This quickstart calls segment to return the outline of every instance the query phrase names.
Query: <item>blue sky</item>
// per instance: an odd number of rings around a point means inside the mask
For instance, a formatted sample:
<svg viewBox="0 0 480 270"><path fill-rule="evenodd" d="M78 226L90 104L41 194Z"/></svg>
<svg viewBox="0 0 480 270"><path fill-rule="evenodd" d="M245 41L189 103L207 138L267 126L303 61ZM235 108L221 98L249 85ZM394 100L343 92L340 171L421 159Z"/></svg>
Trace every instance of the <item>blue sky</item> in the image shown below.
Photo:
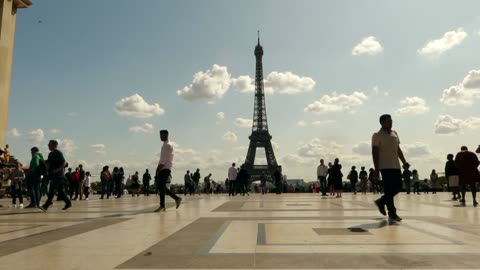
<svg viewBox="0 0 480 270"><path fill-rule="evenodd" d="M378 130L378 115L391 112L409 162L426 177L433 168L443 172L445 154L457 151L463 143L473 149L478 145L480 84L480 3L476 1L448 2L430 1L246 1L144 1L109 0L93 1L33 1L35 5L18 13L9 120L9 142L13 154L27 162L31 145L45 146L49 138L59 139L71 164L85 163L87 168L95 172L104 164L125 166L128 171L154 169L161 145L158 136L158 129L169 129L177 150L174 181L182 182L184 170L199 168L205 173L212 172L214 179L223 180L231 161L241 162L245 159L253 112L253 93L249 92L248 77L255 78L254 48L259 29L264 50L264 75L271 94L266 95L268 120L277 158L289 178L313 179L319 158L330 160L338 156L346 168L353 165L370 167L369 144L372 133ZM192 92L190 96L177 92L186 88Z"/></svg>

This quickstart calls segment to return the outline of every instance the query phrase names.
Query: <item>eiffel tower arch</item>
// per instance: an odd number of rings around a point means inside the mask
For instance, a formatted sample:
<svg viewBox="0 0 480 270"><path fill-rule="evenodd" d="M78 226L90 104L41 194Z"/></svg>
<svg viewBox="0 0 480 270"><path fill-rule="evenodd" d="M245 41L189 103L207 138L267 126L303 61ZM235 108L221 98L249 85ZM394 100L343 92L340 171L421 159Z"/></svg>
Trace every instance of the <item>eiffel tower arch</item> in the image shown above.
<svg viewBox="0 0 480 270"><path fill-rule="evenodd" d="M263 55L263 50L258 36L258 43L255 49L256 65L255 86L254 109L252 130L252 134L249 136L250 142L244 165L251 176L251 182L259 180L262 175L266 177L267 181L273 182L274 178L274 173L280 168L275 157L271 141L272 137L269 132L268 127L264 90L263 69L262 59ZM256 154L258 149L263 149L265 152L267 165L255 165Z"/></svg>

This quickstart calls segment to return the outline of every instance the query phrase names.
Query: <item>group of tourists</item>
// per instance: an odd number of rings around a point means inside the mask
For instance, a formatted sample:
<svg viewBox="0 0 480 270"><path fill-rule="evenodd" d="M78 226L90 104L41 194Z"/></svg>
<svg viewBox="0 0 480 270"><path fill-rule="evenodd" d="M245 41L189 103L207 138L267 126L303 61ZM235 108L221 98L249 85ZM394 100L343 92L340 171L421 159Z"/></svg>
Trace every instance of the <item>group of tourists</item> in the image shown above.
<svg viewBox="0 0 480 270"><path fill-rule="evenodd" d="M38 208L45 212L53 203L53 198L57 195L57 200L64 201L65 205L61 210L66 210L72 207L72 200L82 200L84 195L87 201L91 190L91 172L85 172L82 163L73 170L69 168L62 152L57 149L59 143L55 140L50 140L48 144L49 151L48 158L44 158L37 147L31 147L32 158L28 167L23 167L21 163L16 163L14 169L0 170L3 176L8 170L8 178L11 182L10 189L13 207L24 207L22 192L23 181L26 181L30 204L24 208ZM165 211L165 194L169 195L175 200L176 208L180 206L182 199L174 194L166 185L171 179L171 170L173 163L173 147L168 139L168 131L160 130L160 137L163 142L160 159L156 172L156 192L160 197L160 207L155 212ZM115 167L111 173L108 166L104 166L100 174L101 194L100 199L109 199L112 195L119 199L122 195L124 188L124 168ZM132 191L132 196L139 196L140 190L139 173L135 172L127 181ZM149 197L150 182L152 178L147 168L142 178L143 186L143 193ZM5 162L4 156L5 151L1 151L2 158L1 163L3 168ZM40 202L43 195L47 195L47 199L42 206ZM19 203L17 206L17 198Z"/></svg>
<svg viewBox="0 0 480 270"><path fill-rule="evenodd" d="M201 170L197 168L195 172L191 173L189 169L184 176L184 195L206 194L208 195L214 193L216 194L221 192L221 183L212 179L212 174L210 173L204 177L203 182L203 186L200 182L201 176L200 171Z"/></svg>

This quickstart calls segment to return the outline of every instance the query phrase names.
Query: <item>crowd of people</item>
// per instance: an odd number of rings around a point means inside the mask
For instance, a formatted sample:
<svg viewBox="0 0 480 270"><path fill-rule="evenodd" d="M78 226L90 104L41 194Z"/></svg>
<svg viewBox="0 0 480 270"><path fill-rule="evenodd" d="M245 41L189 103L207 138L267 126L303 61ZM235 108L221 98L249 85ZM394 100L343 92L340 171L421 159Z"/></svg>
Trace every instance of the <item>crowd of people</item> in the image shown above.
<svg viewBox="0 0 480 270"><path fill-rule="evenodd" d="M397 133L391 129L392 123L391 116L383 114L380 118L381 130L372 136L372 152L374 167L367 170L363 165L358 172L356 166L352 166L347 175L348 185L344 185L344 176L339 158L326 164L322 158L317 168L317 182L312 185L312 190L321 193L321 196L334 196L341 199L343 191L350 191L354 194L360 193L365 194L369 191L384 194L376 203L381 213L385 212L384 207L388 206L394 219L401 220L396 214L393 197L403 189L407 194L434 193L444 190L445 186L453 195L452 200L460 200L460 206L466 206L466 192L471 190L474 207L478 205L476 198L477 185L480 181L480 174L478 170L480 163L477 155L464 145L456 155L448 154L445 169L446 183L442 183L435 169L431 171L429 179L420 180L418 169L410 170L410 166L403 155ZM30 204L25 208L38 208L45 212L52 205L54 196L64 201L64 210L70 208L74 200L88 200L92 189L92 174L84 169L82 164L70 168L61 151L57 150L58 142L52 139L48 144L50 151L46 160L37 147L31 147L31 159L28 167L17 162L13 168L1 168L0 174L11 181L8 185L13 207L23 207L23 187L25 182ZM173 146L168 142L168 131L161 131L162 149L159 165L154 176L146 169L141 179L138 171L126 179L123 167L114 167L111 172L109 166L104 166L99 174L100 188L94 192L100 195L100 199L120 198L125 194L149 196L154 179L154 193L161 196L159 211L165 211L164 194L170 195L180 206L181 199L170 190L171 177L171 169L173 161ZM186 171L182 193L186 195L205 194L228 192L229 196L243 195L249 196L251 177L244 164L238 168L234 162L228 170L226 182L214 181L211 173L204 177L202 185L200 168L194 172ZM260 175L260 183L255 185L254 191L264 194L268 193L267 180L271 181L277 194L288 191L280 166L273 175ZM11 158L8 144L0 153L2 167L7 167ZM42 206L40 202L44 195L47 199ZM398 163L401 159L403 166Z"/></svg>

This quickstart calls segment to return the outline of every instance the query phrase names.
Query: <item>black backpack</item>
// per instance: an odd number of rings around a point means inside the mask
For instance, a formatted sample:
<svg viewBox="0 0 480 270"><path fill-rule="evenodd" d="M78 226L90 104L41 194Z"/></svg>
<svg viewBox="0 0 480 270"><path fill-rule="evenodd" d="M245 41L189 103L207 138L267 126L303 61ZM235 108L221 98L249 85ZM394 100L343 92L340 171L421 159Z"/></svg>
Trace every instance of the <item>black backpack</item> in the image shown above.
<svg viewBox="0 0 480 270"><path fill-rule="evenodd" d="M47 173L47 167L46 163L44 159L40 159L39 164L37 167L35 172L37 176L45 176Z"/></svg>

